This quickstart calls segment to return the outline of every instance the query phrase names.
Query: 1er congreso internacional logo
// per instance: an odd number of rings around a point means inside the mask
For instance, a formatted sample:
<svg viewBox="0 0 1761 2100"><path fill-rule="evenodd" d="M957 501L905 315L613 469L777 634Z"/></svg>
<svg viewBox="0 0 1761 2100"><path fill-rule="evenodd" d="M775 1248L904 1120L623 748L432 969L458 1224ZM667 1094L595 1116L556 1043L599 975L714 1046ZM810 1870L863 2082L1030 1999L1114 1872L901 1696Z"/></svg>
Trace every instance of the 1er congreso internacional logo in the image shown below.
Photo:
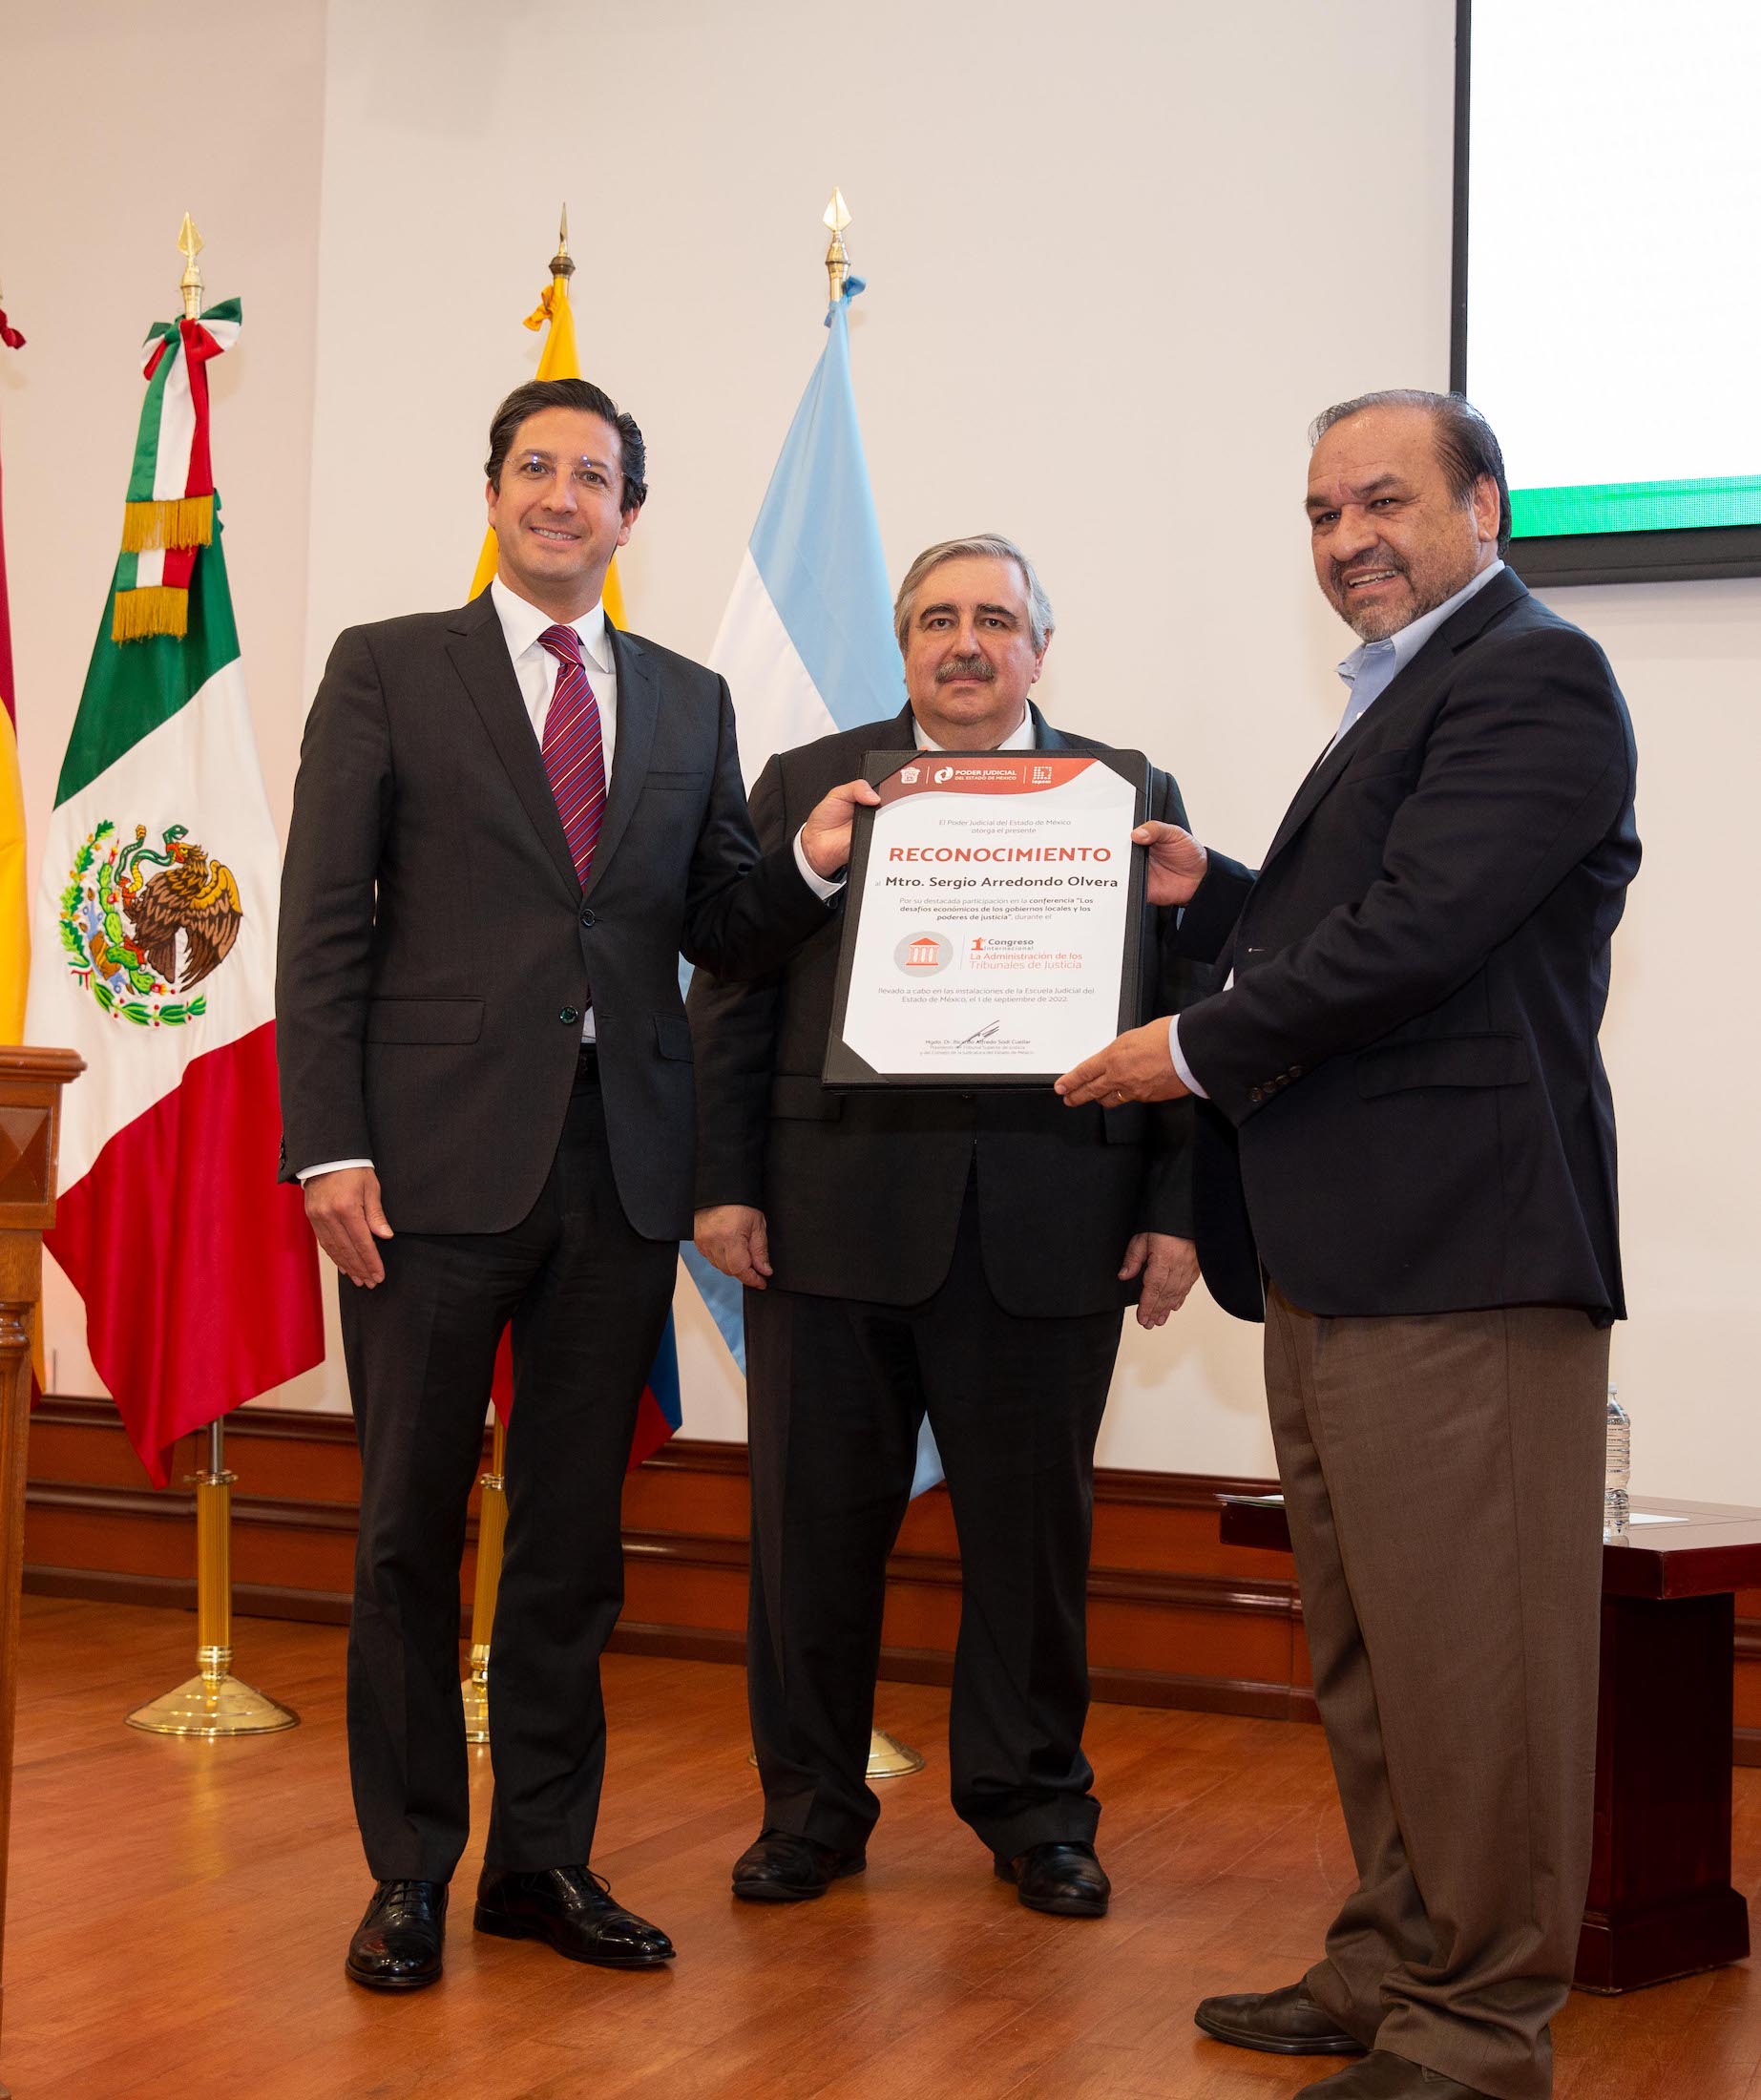
<svg viewBox="0 0 1761 2100"><path fill-rule="evenodd" d="M148 846L146 826L136 825L132 841L122 846L114 821L99 822L79 849L60 901L60 934L69 968L111 1018L145 1027L183 1025L206 1012L206 998L194 991L224 959L236 941L243 912L234 874L175 823L162 831L158 848Z"/></svg>

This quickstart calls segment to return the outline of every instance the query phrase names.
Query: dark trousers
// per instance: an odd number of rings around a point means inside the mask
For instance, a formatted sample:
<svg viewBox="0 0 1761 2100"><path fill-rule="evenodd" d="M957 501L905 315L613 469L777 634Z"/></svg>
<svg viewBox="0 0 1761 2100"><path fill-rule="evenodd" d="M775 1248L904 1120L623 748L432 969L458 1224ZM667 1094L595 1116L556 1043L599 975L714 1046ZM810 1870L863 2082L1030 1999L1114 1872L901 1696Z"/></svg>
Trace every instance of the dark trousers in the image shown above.
<svg viewBox="0 0 1761 2100"><path fill-rule="evenodd" d="M1590 1859L1599 1649L1601 1509L1609 1336L1580 1312L1536 1306L1411 1317L1323 1318L1299 1311L1273 1286L1267 1294L1266 1378L1315 1685L1359 1878L1329 1933L1325 1958L1307 1977L1311 1996L1358 2038L1502 2100L1541 2100L1552 2090L1548 2020L1564 2001L1573 1970Z"/></svg>
<svg viewBox="0 0 1761 2100"><path fill-rule="evenodd" d="M491 1745L495 1782L487 1860L520 1871L588 1860L603 1775L605 1731L597 1661L622 1603L620 1500L636 1412L670 1303L677 1247L638 1237L625 1219L612 1182L601 1099L586 1057L551 1172L532 1213L504 1234L399 1235L382 1246L387 1279L371 1292L342 1283L342 1327L364 1473L347 1677L348 1738L355 1810L374 1877L449 1880L469 1834L468 1766L461 1702L459 1579L469 1493L479 1465L485 1410L499 1335L512 1320L515 1393L507 1448L508 1524L490 1678Z"/></svg>
<svg viewBox="0 0 1761 2100"><path fill-rule="evenodd" d="M879 1810L865 1777L881 1639L886 1563L909 1501L920 1424L927 1414L942 1456L962 1553L962 1605L949 1726L954 1807L994 1852L1010 1857L1037 1842L1091 1840L1100 1815L1080 1740L1087 1709L1085 1592L1092 1518L1094 1448L1118 1346L1122 1312L1027 1320L1003 1312L984 1277L975 1203L970 1186L951 1270L941 1288L922 1304L903 1308L770 1291L746 1292L753 1551L748 1638L748 1695L767 1824L846 1850L862 1850Z"/></svg>

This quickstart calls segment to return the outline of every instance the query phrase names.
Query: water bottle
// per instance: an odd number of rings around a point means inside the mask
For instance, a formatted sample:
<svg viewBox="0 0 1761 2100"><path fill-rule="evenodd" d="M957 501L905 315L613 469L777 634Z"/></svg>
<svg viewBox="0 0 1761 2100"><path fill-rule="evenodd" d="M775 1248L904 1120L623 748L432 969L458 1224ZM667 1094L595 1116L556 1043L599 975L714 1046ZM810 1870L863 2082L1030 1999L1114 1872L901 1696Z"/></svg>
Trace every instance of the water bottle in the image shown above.
<svg viewBox="0 0 1761 2100"><path fill-rule="evenodd" d="M1628 1525L1630 1463L1630 1419L1619 1401L1617 1385L1610 1383L1607 1389L1606 1427L1606 1452L1604 1492L1604 1541L1625 1537Z"/></svg>

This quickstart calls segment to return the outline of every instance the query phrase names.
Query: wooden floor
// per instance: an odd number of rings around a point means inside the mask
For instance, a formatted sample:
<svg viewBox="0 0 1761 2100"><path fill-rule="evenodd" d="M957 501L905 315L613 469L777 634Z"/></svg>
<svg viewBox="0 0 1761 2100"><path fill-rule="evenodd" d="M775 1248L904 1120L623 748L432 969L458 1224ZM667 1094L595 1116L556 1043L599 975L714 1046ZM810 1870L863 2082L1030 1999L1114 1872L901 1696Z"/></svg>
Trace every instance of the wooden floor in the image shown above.
<svg viewBox="0 0 1761 2100"><path fill-rule="evenodd" d="M1205 2043L1189 2015L1205 1992L1284 1984L1302 1972L1351 1874L1320 1734L1314 1727L1105 1706L1094 1709L1088 1741L1106 1803L1100 1842L1117 1892L1105 1922L1059 1922L1022 1911L945 1800L944 1692L884 1685L880 1719L929 1754L925 1774L888 1783L870 1871L813 1904L771 1908L732 1901L726 1868L758 1825L739 1671L724 1666L610 1657L611 1770L596 1863L630 1906L666 1925L681 1953L669 1970L620 1976L565 1964L544 1947L472 1935L468 1858L443 1984L409 1998L378 1998L346 1983L341 1960L368 1889L348 1809L338 1630L262 1621L240 1622L240 1672L298 1709L304 1725L283 1735L210 1746L147 1737L121 1726L123 1712L190 1672L194 1620L175 1612L27 1599L1 2072L21 2100L192 2100L244 2094L284 2100L412 2095L486 2100L760 2095L936 2100L942 2095L1176 2096L1176 2100L1277 2100L1338 2065L1290 2063ZM1573 1998L1556 2026L1560 2094L1569 2100L1761 2100L1761 1986L1747 1964L1619 2000ZM1737 1772L1738 1886L1761 1876L1761 1770ZM480 1828L490 1783L485 1760L475 1802Z"/></svg>

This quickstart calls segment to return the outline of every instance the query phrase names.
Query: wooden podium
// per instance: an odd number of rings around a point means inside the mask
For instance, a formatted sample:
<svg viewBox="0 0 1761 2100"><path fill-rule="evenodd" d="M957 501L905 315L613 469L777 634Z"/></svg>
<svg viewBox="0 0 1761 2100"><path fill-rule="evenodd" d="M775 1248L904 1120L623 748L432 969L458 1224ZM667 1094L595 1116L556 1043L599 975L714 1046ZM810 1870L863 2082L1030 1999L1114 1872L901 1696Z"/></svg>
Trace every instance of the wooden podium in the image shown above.
<svg viewBox="0 0 1761 2100"><path fill-rule="evenodd" d="M72 1051L0 1047L0 1964L4 1959L6 1872L9 1845L31 1375L31 1339L41 1291L41 1235L53 1224L61 1089L84 1069L84 1060ZM3 2016L3 1983L0 1979L0 2022Z"/></svg>

